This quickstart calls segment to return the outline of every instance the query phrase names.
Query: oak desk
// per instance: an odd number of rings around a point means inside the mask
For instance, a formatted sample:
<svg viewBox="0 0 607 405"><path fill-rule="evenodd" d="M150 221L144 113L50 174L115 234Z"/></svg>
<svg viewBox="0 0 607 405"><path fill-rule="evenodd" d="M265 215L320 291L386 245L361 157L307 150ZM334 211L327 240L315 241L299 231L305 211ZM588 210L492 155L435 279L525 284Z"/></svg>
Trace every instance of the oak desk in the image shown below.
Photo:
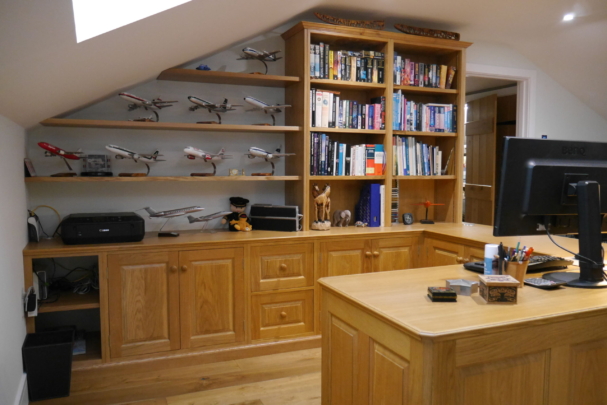
<svg viewBox="0 0 607 405"><path fill-rule="evenodd" d="M603 405L607 403L607 385L604 380L604 372L607 361L607 289L594 290L567 288L549 291L528 287L519 290L518 305L487 305L477 293L470 297L458 296L458 303L433 303L426 296L427 286L445 286L445 280L458 278L477 279L477 275L463 269L461 265L448 266L326 278L319 280L322 290L322 404L408 404L509 405L564 404Z"/></svg>

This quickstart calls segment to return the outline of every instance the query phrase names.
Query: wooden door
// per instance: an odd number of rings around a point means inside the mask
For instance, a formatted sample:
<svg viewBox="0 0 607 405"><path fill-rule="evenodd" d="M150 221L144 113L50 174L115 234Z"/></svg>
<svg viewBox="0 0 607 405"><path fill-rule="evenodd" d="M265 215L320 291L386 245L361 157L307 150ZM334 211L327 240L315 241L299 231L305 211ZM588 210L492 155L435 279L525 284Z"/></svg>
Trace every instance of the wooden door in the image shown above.
<svg viewBox="0 0 607 405"><path fill-rule="evenodd" d="M177 252L157 252L153 253L117 254L108 255L108 263L110 350L112 358L127 356L161 352L179 349L180 345L179 314L179 291L178 256Z"/></svg>
<svg viewBox="0 0 607 405"><path fill-rule="evenodd" d="M398 238L376 239L371 242L373 258L373 272L394 270L416 268L417 246L417 238L411 237L400 237Z"/></svg>
<svg viewBox="0 0 607 405"><path fill-rule="evenodd" d="M486 97L469 102L467 112L465 131L466 153L466 172L464 189L465 197L465 222L493 225L495 189L495 180L496 164L495 160L496 150L496 131L497 95L491 95Z"/></svg>
<svg viewBox="0 0 607 405"><path fill-rule="evenodd" d="M365 273L371 271L372 253L369 239L353 239L347 238L346 240L321 242L320 249L321 277L326 277L344 275Z"/></svg>
<svg viewBox="0 0 607 405"><path fill-rule="evenodd" d="M425 239L426 257L426 266L430 267L448 265L457 264L457 257L464 257L464 246L451 242L428 238Z"/></svg>
<svg viewBox="0 0 607 405"><path fill-rule="evenodd" d="M179 253L181 295L180 299L181 321L181 348L188 348L244 341L244 255L242 247L221 249L187 251Z"/></svg>

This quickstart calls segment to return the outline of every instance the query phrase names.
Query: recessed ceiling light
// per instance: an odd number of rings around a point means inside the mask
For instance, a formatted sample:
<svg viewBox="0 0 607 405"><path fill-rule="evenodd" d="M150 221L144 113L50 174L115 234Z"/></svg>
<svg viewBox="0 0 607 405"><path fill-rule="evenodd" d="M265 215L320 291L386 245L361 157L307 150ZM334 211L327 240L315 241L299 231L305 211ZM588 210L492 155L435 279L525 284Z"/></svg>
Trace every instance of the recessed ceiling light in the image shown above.
<svg viewBox="0 0 607 405"><path fill-rule="evenodd" d="M570 21L574 19L575 15L574 13L569 13L565 15L564 14L563 21Z"/></svg>

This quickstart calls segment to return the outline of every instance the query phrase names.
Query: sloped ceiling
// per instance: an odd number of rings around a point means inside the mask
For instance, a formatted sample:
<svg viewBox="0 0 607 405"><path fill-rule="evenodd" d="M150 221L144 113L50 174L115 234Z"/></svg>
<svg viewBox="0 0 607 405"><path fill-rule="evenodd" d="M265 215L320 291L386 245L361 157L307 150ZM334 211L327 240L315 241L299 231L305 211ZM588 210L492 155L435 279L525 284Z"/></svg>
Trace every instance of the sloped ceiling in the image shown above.
<svg viewBox="0 0 607 405"><path fill-rule="evenodd" d="M507 45L522 54L607 120L607 0L588 0L576 2L568 0L515 0L503 1L471 0L450 1L444 0L374 0L232 0L224 1L196 0L81 43L76 44L71 0L5 0L0 3L0 114L27 128L46 118L70 111L112 95L119 90L151 79L166 68L179 65L297 20L306 19L315 20L310 11L320 11L347 18L366 19L386 19L388 28L396 22L461 32L463 40L473 42L479 40ZM561 22L563 14L574 10L580 17L569 23Z"/></svg>

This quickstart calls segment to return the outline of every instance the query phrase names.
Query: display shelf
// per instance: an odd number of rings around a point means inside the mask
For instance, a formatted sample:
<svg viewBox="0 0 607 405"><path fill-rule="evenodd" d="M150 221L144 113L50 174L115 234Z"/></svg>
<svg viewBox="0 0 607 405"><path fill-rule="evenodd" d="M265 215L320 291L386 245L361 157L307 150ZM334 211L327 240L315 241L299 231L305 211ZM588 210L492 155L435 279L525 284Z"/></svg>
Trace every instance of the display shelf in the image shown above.
<svg viewBox="0 0 607 405"><path fill-rule="evenodd" d="M70 183L93 182L157 182L170 181L193 182L215 182L238 181L292 181L301 180L301 176L158 176L136 177L46 177L31 177L25 178L25 183L48 183L65 182Z"/></svg>
<svg viewBox="0 0 607 405"><path fill-rule="evenodd" d="M100 300L99 293L96 289L87 294L78 294L68 291L61 292L57 301L43 304L39 307L39 313L46 313L67 311L100 308Z"/></svg>
<svg viewBox="0 0 607 405"><path fill-rule="evenodd" d="M78 355L75 355L72 357L73 361L73 368L75 369L89 367L92 365L99 364L102 362L101 346L101 336L100 332L96 331L86 332L86 353Z"/></svg>
<svg viewBox="0 0 607 405"><path fill-rule="evenodd" d="M377 130L361 129L339 128L315 127L310 127L310 132L336 133L341 133L364 134L385 134L386 130Z"/></svg>
<svg viewBox="0 0 607 405"><path fill-rule="evenodd" d="M399 85L394 85L393 88L396 91L401 90L407 93L417 93L437 95L443 94L447 94L451 95L454 94L458 94L459 91L456 89L448 89L434 88L413 86Z"/></svg>
<svg viewBox="0 0 607 405"><path fill-rule="evenodd" d="M438 132L416 131L398 131L394 130L393 132L392 130L393 135L405 135L409 136L430 137L453 137L453 138L457 137L457 133L449 132Z"/></svg>
<svg viewBox="0 0 607 405"><path fill-rule="evenodd" d="M325 180L337 181L358 180L385 180L386 176L384 175L374 175L370 176L309 176L310 181Z"/></svg>
<svg viewBox="0 0 607 405"><path fill-rule="evenodd" d="M369 90L380 89L382 90L386 88L386 83L372 83L352 81L335 80L327 79L310 79L310 86L313 88L317 88L321 90L325 89L332 90Z"/></svg>
<svg viewBox="0 0 607 405"><path fill-rule="evenodd" d="M215 124L180 123L170 122L149 122L127 121L96 120L78 119L50 118L41 122L42 126L61 127L97 128L112 129L127 129L150 130L170 130L193 131L232 132L238 132L279 133L300 131L302 127L296 126L276 126L254 125L237 125Z"/></svg>
<svg viewBox="0 0 607 405"><path fill-rule="evenodd" d="M266 87L285 87L299 82L300 78L293 76L265 75L257 74L232 72L212 71L203 71L194 69L170 68L161 72L156 80L207 83L211 83L235 85L261 86Z"/></svg>
<svg viewBox="0 0 607 405"><path fill-rule="evenodd" d="M441 175L439 176L393 176L392 178L396 180L455 180L457 176L453 175Z"/></svg>

